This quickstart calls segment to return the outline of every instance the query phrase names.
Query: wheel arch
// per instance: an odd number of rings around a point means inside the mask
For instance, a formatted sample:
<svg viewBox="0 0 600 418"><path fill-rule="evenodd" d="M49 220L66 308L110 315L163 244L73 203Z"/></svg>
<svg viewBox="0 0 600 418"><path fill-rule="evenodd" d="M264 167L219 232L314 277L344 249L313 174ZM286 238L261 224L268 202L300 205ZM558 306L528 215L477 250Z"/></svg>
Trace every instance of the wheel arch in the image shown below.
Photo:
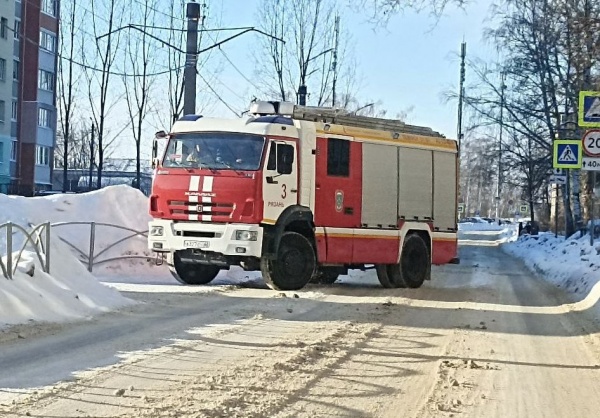
<svg viewBox="0 0 600 418"><path fill-rule="evenodd" d="M406 222L401 229L402 245L406 237L411 234L415 234L421 237L425 243L427 247L429 254L429 258L431 262L432 258L432 254L433 236L430 225L428 223L424 223ZM401 244L399 254L398 261L400 261L401 254L402 250L402 246Z"/></svg>
<svg viewBox="0 0 600 418"><path fill-rule="evenodd" d="M314 219L312 211L307 207L299 205L292 205L284 210L279 217L275 224L265 229L263 248L265 248L264 254L273 255L277 254L279 245L282 235L286 232L295 232L305 236L315 247Z"/></svg>

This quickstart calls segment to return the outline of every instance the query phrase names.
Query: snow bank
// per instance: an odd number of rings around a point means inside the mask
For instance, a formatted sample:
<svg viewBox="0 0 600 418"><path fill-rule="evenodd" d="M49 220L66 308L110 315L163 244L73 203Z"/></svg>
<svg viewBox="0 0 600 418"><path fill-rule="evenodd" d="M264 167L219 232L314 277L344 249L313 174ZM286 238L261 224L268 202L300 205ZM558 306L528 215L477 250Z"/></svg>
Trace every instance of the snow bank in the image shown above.
<svg viewBox="0 0 600 418"><path fill-rule="evenodd" d="M580 304L590 307L596 305L600 297L600 241L596 240L594 246L590 245L590 238L588 234L580 238L578 234L566 240L563 235L556 238L553 233L541 233L537 238L533 236L522 236L516 242L503 245L505 251L524 260L525 264L532 270L538 273L540 277L567 291L580 300ZM600 315L600 305L598 309Z"/></svg>
<svg viewBox="0 0 600 418"><path fill-rule="evenodd" d="M23 252L12 281L0 276L0 327L34 321L60 322L83 318L132 303L117 291L100 283L86 268L81 261L89 253L90 225L65 225L52 228L51 238L50 274L45 274L36 254L30 246ZM30 198L0 195L0 224L11 221L30 232L31 226L47 222L94 222L120 225L136 231L146 231L149 218L147 211L147 198L139 191L127 186L115 186L85 194L69 194ZM97 260L132 254L148 256L144 259L126 260L102 264L94 268L94 274L122 274L125 270L137 275L158 275L165 276L166 270L152 265L150 252L146 248L146 237L139 236L123 241L119 245L109 248L114 242L135 233L128 231L97 225L95 236L95 254L99 255ZM13 231L13 259L25 241L23 233ZM0 253L6 266L6 228L0 231Z"/></svg>
<svg viewBox="0 0 600 418"><path fill-rule="evenodd" d="M0 214L0 222L11 221L22 225L49 222L53 223L64 222L92 222L117 225L136 231L146 231L148 223L151 219L148 213L148 199L140 191L125 185L110 187L84 194L63 194L41 197L28 198L0 195L0 207L9 207L8 214ZM155 267L150 260L153 256L147 248L146 238L140 235L128 239L113 247L109 248L115 242L133 234L133 232L103 225L96 225L95 234L95 246L96 262L124 255L132 255L147 256L147 259L132 259L94 265L94 275L118 275L132 269L147 275L164 275L164 269ZM65 240L81 261L89 254L91 226L86 224L79 225L65 225L52 228L52 235ZM5 248L0 247L0 251L5 252Z"/></svg>

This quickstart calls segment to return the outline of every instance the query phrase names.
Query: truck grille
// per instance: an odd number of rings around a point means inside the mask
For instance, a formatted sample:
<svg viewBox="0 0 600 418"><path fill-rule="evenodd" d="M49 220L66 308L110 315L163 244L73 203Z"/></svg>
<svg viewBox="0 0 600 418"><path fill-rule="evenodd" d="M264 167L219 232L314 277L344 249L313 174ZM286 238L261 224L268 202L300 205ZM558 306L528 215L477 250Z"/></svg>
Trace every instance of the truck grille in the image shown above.
<svg viewBox="0 0 600 418"><path fill-rule="evenodd" d="M210 216L224 220L227 220L231 218L235 209L235 204L226 202L194 202L174 200L169 201L169 209L174 218L183 219L189 219L190 215L199 217L206 216ZM217 221L220 219L212 219Z"/></svg>

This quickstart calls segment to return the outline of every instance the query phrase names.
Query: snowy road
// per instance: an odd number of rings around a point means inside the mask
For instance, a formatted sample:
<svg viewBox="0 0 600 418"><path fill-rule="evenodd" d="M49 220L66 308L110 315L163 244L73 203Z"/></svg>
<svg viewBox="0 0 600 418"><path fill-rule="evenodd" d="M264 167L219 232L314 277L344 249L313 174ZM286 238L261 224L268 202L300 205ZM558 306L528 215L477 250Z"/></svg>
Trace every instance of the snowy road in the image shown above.
<svg viewBox="0 0 600 418"><path fill-rule="evenodd" d="M0 417L148 417L167 416L190 417L315 417L328 416L365 417L434 416L493 417L592 417L600 412L600 350L599 325L588 320L585 311L576 313L558 290L532 277L521 263L487 242L468 240L461 248L462 265L434 268L432 283L416 290L389 290L380 288L372 274L358 286L355 281L283 294L264 289L219 287L210 293L190 293L188 288L158 284L152 292L136 291L136 285L129 285L127 296L146 303L81 324L42 329L21 328L23 338L5 341L0 347L0 398Z"/></svg>

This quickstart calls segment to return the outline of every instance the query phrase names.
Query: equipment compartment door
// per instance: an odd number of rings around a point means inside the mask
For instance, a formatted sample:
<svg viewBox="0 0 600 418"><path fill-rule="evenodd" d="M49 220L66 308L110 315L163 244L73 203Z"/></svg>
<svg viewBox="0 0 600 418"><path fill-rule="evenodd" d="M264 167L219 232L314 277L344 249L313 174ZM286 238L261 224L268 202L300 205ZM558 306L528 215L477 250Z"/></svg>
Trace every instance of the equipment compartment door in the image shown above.
<svg viewBox="0 0 600 418"><path fill-rule="evenodd" d="M315 194L315 225L325 227L325 232L327 244L327 253L326 260L320 261L350 263L352 259L352 244L353 240L352 229L360 227L361 209L362 171L361 167L362 155L362 144L345 139L331 138L317 138Z"/></svg>

